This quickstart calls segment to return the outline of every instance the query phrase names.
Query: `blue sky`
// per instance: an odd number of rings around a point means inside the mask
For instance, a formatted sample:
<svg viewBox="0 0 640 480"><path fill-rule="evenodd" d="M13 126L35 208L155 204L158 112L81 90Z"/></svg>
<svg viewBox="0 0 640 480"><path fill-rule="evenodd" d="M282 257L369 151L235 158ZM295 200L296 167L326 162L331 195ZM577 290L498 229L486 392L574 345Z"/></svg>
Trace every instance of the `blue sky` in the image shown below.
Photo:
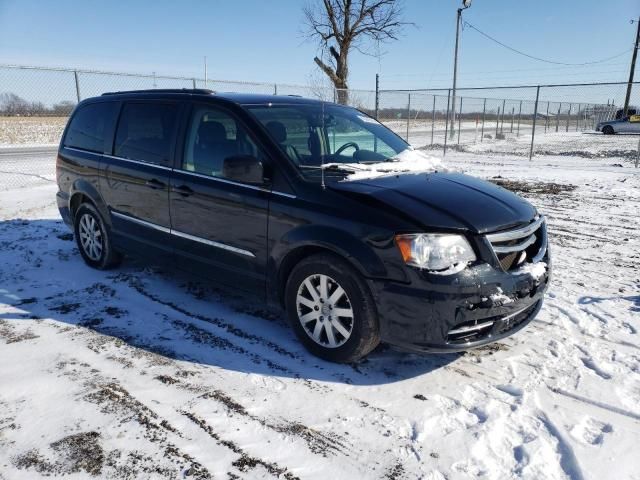
<svg viewBox="0 0 640 480"><path fill-rule="evenodd" d="M320 76L312 60L316 52L316 45L303 39L302 0L166 1L68 1L0 0L0 63L73 67L134 72L203 76L203 56L208 58L209 78L307 84ZM471 8L465 12L465 19L503 42L533 55L559 61L575 63L602 59L632 48L635 29L628 20L640 16L640 0L541 0L527 1L505 0L475 0ZM353 53L350 82L352 88L373 88L375 74L380 72L382 88L449 87L451 79L456 0L404 0L405 18L418 26L406 28L399 41L382 45L383 55L379 58ZM470 29L463 31L460 60L460 85L464 86L601 81L626 81L631 53L603 64L586 67L565 67L541 63L519 56L492 43Z"/></svg>

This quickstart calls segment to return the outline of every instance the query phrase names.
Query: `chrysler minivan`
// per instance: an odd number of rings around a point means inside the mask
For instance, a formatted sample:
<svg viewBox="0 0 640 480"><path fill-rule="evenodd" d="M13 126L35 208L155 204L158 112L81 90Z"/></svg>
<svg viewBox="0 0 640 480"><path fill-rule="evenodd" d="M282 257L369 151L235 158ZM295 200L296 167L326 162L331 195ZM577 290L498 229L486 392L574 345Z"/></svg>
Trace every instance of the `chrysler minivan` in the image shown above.
<svg viewBox="0 0 640 480"><path fill-rule="evenodd" d="M300 97L217 93L195 89L116 92L81 101L72 114L62 137L57 158L58 205L62 218L73 230L81 256L90 267L104 269L116 266L124 253L178 266L209 279L258 296L263 301L283 307L297 336L312 353L334 362L353 362L365 356L381 342L416 352L450 352L474 348L513 334L528 324L540 310L551 273L545 218L526 200L492 183L444 169L436 160L415 149L371 116L354 108Z"/></svg>

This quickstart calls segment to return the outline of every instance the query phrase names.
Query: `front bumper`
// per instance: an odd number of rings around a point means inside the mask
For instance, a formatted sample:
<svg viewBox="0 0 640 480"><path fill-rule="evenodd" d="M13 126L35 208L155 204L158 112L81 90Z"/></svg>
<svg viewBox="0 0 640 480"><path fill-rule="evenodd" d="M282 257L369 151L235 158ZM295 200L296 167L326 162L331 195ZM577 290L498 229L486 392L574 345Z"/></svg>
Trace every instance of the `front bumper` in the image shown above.
<svg viewBox="0 0 640 480"><path fill-rule="evenodd" d="M528 273L505 272L488 264L479 265L450 276L437 276L414 270L410 284L375 280L370 282L377 303L382 341L405 350L420 352L449 352L462 351L478 347L511 335L520 330L530 323L542 307L544 294L548 287L552 267L548 252L541 261L546 263L546 272L537 279Z"/></svg>

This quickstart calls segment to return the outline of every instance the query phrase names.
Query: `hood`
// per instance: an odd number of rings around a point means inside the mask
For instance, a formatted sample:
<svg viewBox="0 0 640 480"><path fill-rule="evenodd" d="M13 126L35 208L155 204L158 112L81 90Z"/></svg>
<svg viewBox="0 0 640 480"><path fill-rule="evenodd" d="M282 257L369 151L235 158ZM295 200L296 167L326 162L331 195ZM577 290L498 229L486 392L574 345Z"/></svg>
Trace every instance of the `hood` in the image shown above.
<svg viewBox="0 0 640 480"><path fill-rule="evenodd" d="M328 187L336 191L362 195L370 197L391 210L395 210L399 215L408 216L427 230L431 228L442 229L467 230L478 233L484 233L513 227L528 223L536 216L536 210L532 205L517 195L492 183L459 173L435 172L426 174L405 174L381 177L363 180L331 183Z"/></svg>

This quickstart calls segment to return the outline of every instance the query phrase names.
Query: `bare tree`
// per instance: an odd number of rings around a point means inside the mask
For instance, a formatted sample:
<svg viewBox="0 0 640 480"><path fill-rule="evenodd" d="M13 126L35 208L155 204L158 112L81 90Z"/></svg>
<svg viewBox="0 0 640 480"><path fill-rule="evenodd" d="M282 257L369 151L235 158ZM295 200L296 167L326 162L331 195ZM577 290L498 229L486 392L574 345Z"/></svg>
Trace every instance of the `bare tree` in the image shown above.
<svg viewBox="0 0 640 480"><path fill-rule="evenodd" d="M353 48L362 53L371 54L368 48L371 41L378 43L396 39L402 27L410 23L402 21L401 0L322 0L322 6L318 0L315 0L304 8L309 37L318 41L322 52L330 54L328 63L316 56L314 60L317 65L329 78L338 92L338 102L344 104L348 103L348 62L350 50Z"/></svg>

